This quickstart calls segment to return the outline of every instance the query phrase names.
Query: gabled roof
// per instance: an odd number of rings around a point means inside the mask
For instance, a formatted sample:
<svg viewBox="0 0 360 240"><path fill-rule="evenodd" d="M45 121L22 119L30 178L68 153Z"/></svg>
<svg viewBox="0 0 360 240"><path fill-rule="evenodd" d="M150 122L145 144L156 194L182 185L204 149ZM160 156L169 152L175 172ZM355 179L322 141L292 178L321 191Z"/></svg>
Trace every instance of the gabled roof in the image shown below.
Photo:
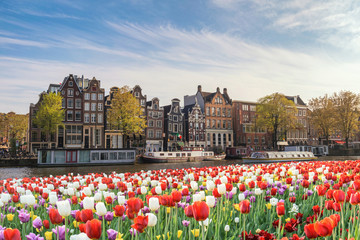
<svg viewBox="0 0 360 240"><path fill-rule="evenodd" d="M306 105L303 101L299 96L299 95L295 96L285 96L287 99L292 101L297 105L301 105L306 106Z"/></svg>
<svg viewBox="0 0 360 240"><path fill-rule="evenodd" d="M79 86L78 87L77 77L76 75L70 74L68 75L70 76L65 77L63 81L60 86L59 91L60 92L61 92L63 88L68 80L68 79L72 77L75 83L75 84L79 90L81 90Z"/></svg>

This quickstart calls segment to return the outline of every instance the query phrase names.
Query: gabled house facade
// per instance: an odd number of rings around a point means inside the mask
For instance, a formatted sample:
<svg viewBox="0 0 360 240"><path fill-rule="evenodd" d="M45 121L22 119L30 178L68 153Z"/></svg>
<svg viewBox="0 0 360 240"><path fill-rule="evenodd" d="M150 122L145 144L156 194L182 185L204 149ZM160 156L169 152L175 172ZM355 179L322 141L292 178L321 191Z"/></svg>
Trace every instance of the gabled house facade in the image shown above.
<svg viewBox="0 0 360 240"><path fill-rule="evenodd" d="M202 111L197 101L194 105L189 105L184 107L185 124L185 140L187 145L191 147L201 147L205 148L206 147L205 130L205 115Z"/></svg>
<svg viewBox="0 0 360 240"><path fill-rule="evenodd" d="M146 142L146 146L145 151L150 152L155 152L162 151L163 149L163 143L164 135L163 137L164 121L164 110L161 106L160 108L159 99L156 97L146 103L147 122L147 126L145 130Z"/></svg>
<svg viewBox="0 0 360 240"><path fill-rule="evenodd" d="M175 151L182 148L184 145L184 115L182 112L180 105L180 100L176 98L173 98L171 104L163 107L164 111L164 130L165 136L164 147L163 147L165 151Z"/></svg>
<svg viewBox="0 0 360 240"><path fill-rule="evenodd" d="M131 92L133 95L138 101L142 111L142 116L146 118L147 115L146 110L146 106L147 96L142 94L142 90L140 86L138 85L136 85L132 90ZM133 147L145 147L146 143L146 136L144 131L142 134L134 134L131 136L127 136L130 142L130 146Z"/></svg>

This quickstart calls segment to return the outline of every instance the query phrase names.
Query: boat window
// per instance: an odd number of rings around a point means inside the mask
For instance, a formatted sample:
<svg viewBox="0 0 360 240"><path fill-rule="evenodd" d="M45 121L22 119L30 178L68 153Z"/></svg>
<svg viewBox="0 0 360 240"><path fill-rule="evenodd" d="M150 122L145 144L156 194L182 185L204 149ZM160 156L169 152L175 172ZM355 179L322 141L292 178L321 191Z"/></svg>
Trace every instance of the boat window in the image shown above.
<svg viewBox="0 0 360 240"><path fill-rule="evenodd" d="M118 160L126 159L126 152L118 152Z"/></svg>
<svg viewBox="0 0 360 240"><path fill-rule="evenodd" d="M176 153L176 156L179 157L180 155L180 153Z"/></svg>
<svg viewBox="0 0 360 240"><path fill-rule="evenodd" d="M184 153L182 153L182 156L186 156L186 154Z"/></svg>
<svg viewBox="0 0 360 240"><path fill-rule="evenodd" d="M95 161L98 160L99 160L99 152L93 152L91 156L91 160L94 160L92 161L96 160Z"/></svg>
<svg viewBox="0 0 360 240"><path fill-rule="evenodd" d="M100 160L108 160L109 158L108 157L108 153L106 152L102 152L100 155Z"/></svg>
<svg viewBox="0 0 360 240"><path fill-rule="evenodd" d="M168 156L172 156L172 153L168 153Z"/></svg>
<svg viewBox="0 0 360 240"><path fill-rule="evenodd" d="M108 159L115 160L117 159L117 153L115 152L110 152L110 158Z"/></svg>
<svg viewBox="0 0 360 240"><path fill-rule="evenodd" d="M135 159L135 153L133 152L127 152L127 159Z"/></svg>
<svg viewBox="0 0 360 240"><path fill-rule="evenodd" d="M191 153L186 153L188 154L186 155L190 157L191 155Z"/></svg>
<svg viewBox="0 0 360 240"><path fill-rule="evenodd" d="M160 156L164 156L164 153L160 153Z"/></svg>
<svg viewBox="0 0 360 240"><path fill-rule="evenodd" d="M214 153L209 153L209 156L212 156L213 154Z"/></svg>

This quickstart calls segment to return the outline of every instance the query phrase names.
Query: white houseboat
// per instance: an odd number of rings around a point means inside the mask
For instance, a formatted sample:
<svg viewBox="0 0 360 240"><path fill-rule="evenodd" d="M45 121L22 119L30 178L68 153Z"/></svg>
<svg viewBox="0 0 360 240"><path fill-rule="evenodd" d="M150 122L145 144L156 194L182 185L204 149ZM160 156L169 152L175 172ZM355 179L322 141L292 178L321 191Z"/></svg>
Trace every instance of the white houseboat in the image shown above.
<svg viewBox="0 0 360 240"><path fill-rule="evenodd" d="M254 152L249 156L251 157L244 157L243 160L244 163L249 163L268 162L272 162L293 161L297 161L316 160L317 158L312 152L298 151L266 151L262 152Z"/></svg>
<svg viewBox="0 0 360 240"><path fill-rule="evenodd" d="M179 162L197 162L205 160L221 160L225 158L225 155L221 156L221 157L214 155L214 152L210 151L204 151L203 148L199 147L184 147L182 151L162 152L164 151L154 152L145 152L142 157L142 162L156 163Z"/></svg>
<svg viewBox="0 0 360 240"><path fill-rule="evenodd" d="M136 149L39 149L38 154L38 160L37 164L39 167L62 166L72 166L95 165L107 165L130 164L134 164L136 156Z"/></svg>

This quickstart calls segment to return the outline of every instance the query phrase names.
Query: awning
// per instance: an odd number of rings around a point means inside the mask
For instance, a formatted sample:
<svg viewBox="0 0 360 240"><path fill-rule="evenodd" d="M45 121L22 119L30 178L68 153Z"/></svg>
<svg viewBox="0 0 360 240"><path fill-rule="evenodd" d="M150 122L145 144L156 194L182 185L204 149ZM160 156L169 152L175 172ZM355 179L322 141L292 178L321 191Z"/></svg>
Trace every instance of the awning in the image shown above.
<svg viewBox="0 0 360 240"><path fill-rule="evenodd" d="M0 145L0 149L7 149L8 147L4 145Z"/></svg>
<svg viewBox="0 0 360 240"><path fill-rule="evenodd" d="M177 144L181 147L185 146L184 145L184 142L177 142Z"/></svg>
<svg viewBox="0 0 360 240"><path fill-rule="evenodd" d="M340 144L345 144L345 141L335 141L335 143Z"/></svg>
<svg viewBox="0 0 360 240"><path fill-rule="evenodd" d="M284 141L278 141L277 144L279 146L287 146L288 144L288 142Z"/></svg>

